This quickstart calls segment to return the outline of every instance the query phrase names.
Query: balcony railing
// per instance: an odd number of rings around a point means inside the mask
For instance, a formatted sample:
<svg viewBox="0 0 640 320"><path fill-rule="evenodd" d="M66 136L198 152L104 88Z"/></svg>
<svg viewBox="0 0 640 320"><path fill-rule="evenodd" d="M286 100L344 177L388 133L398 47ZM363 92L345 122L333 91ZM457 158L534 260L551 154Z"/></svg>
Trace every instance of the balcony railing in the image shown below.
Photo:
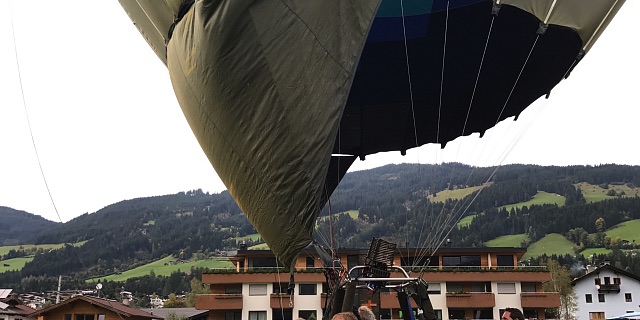
<svg viewBox="0 0 640 320"><path fill-rule="evenodd" d="M598 285L598 292L601 293L609 293L613 292L618 293L620 292L620 285L618 284L602 284Z"/></svg>
<svg viewBox="0 0 640 320"><path fill-rule="evenodd" d="M199 310L235 310L243 308L243 298L242 294L205 294L201 295L197 295L195 307Z"/></svg>
<svg viewBox="0 0 640 320"><path fill-rule="evenodd" d="M275 293L270 295L270 307L273 309L286 309L293 308L294 302L293 298L291 295L287 294L279 294Z"/></svg>
<svg viewBox="0 0 640 320"><path fill-rule="evenodd" d="M482 308L495 307L495 295L492 293L447 293L446 295L447 307L452 308L466 308L475 307Z"/></svg>
<svg viewBox="0 0 640 320"><path fill-rule="evenodd" d="M560 297L558 293L550 292L521 292L521 303L523 308L554 308L560 306Z"/></svg>

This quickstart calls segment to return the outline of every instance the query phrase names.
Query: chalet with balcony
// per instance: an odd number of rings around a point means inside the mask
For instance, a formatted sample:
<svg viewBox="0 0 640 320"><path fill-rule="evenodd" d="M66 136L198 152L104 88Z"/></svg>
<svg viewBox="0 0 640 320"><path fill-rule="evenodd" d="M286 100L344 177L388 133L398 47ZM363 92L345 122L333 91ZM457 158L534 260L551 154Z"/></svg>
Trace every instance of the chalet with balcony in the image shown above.
<svg viewBox="0 0 640 320"><path fill-rule="evenodd" d="M163 318L126 305L118 301L91 296L76 296L45 308L33 312L30 316L39 320L155 320L162 320Z"/></svg>
<svg viewBox="0 0 640 320"><path fill-rule="evenodd" d="M640 311L640 277L605 263L598 267L587 266L587 273L583 276L573 280L572 283L575 289L577 300L577 315L579 320L603 320L610 317L621 315L627 313L634 313Z"/></svg>
<svg viewBox="0 0 640 320"><path fill-rule="evenodd" d="M393 258L393 266L401 266L414 277L421 276L428 284L428 294L439 319L499 319L504 307L516 307L523 310L527 318L545 319L545 309L560 307L560 296L554 292L543 292L542 283L550 280L550 275L544 267L520 267L517 263L527 250L516 248L444 248L438 250L429 258L418 257L421 251L417 249L397 249ZM303 252L296 260L295 287L293 294L286 294L290 275L279 267L273 254L266 250L239 250L231 259L236 267L231 270L217 270L213 273L203 274L203 283L210 284L210 294L197 296L196 309L209 310L209 320L288 320L298 318L318 320L322 318L327 296L327 288L322 261L313 254ZM394 290L383 289L375 291L357 289L353 307L368 305L380 319L401 319L401 308ZM353 273L358 271L355 267L362 264L367 251L356 249L344 249L337 252L341 264ZM391 272L391 278L401 276L398 272Z"/></svg>

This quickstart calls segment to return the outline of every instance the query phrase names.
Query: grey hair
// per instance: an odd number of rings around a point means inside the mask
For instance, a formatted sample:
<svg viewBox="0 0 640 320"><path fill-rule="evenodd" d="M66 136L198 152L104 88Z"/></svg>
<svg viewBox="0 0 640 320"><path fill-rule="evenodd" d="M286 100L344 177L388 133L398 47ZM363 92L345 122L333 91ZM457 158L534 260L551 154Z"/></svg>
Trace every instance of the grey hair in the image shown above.
<svg viewBox="0 0 640 320"><path fill-rule="evenodd" d="M369 307L365 306L360 306L358 309L359 314L361 311L363 314L362 319L360 320L376 320L376 316L375 315Z"/></svg>

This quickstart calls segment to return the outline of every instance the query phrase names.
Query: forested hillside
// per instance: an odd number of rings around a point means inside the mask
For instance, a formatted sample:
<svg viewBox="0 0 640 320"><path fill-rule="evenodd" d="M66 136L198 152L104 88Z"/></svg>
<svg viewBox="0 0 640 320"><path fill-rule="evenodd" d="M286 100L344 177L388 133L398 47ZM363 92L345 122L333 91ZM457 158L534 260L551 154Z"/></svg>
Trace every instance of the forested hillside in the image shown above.
<svg viewBox="0 0 640 320"><path fill-rule="evenodd" d="M34 242L35 235L41 234L55 227L58 223L47 220L39 216L29 213L23 211L15 210L11 208L0 206L0 246Z"/></svg>
<svg viewBox="0 0 640 320"><path fill-rule="evenodd" d="M603 227L640 218L640 198L636 195L640 181L640 167L612 165L593 166L548 167L529 165L510 165L497 168L479 168L456 163L437 165L390 165L370 170L348 173L332 196L329 204L322 209L315 233L318 242L328 246L333 233L335 247L367 247L372 237L383 237L400 245L436 247L445 244L453 246L482 246L488 241L503 235L521 235L523 247L551 233L564 234L579 249L589 247L606 247L623 250L622 244L606 238ZM18 290L48 285L59 275L67 276L69 286L78 285L85 279L117 273L171 255L177 258L208 257L238 248L238 237L256 233L228 193L208 194L198 190L175 194L122 201L90 214L83 215L49 230L34 230L26 232L34 235L30 243L69 243L60 249L39 252L20 270L0 273L0 282ZM516 205L531 200L540 192L558 197L563 205L553 204ZM587 202L578 184L596 187L602 193L594 203ZM153 287L162 286L162 291L172 291L186 284L159 278ZM460 198L443 198L434 196L459 190ZM457 225L458 221L467 215L469 224ZM249 246L262 241L255 238L246 240ZM144 279L137 279L126 286L135 286ZM616 190L615 186L624 187L629 194ZM339 213L352 211L355 217ZM507 211L505 204L514 206Z"/></svg>

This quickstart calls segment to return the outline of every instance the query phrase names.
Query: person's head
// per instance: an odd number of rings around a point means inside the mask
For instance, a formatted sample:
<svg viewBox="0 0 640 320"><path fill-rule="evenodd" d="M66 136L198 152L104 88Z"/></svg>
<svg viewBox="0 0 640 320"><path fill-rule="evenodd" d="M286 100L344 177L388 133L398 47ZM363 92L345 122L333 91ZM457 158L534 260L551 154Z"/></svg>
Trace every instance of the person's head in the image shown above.
<svg viewBox="0 0 640 320"><path fill-rule="evenodd" d="M523 314L519 309L515 308L505 308L505 310L502 316L501 320L524 320L524 318Z"/></svg>
<svg viewBox="0 0 640 320"><path fill-rule="evenodd" d="M358 312L361 320L376 320L376 318L374 314L370 308L366 306L361 306L358 308Z"/></svg>
<svg viewBox="0 0 640 320"><path fill-rule="evenodd" d="M335 314L332 318L332 320L358 320L356 316L351 312L342 312Z"/></svg>

